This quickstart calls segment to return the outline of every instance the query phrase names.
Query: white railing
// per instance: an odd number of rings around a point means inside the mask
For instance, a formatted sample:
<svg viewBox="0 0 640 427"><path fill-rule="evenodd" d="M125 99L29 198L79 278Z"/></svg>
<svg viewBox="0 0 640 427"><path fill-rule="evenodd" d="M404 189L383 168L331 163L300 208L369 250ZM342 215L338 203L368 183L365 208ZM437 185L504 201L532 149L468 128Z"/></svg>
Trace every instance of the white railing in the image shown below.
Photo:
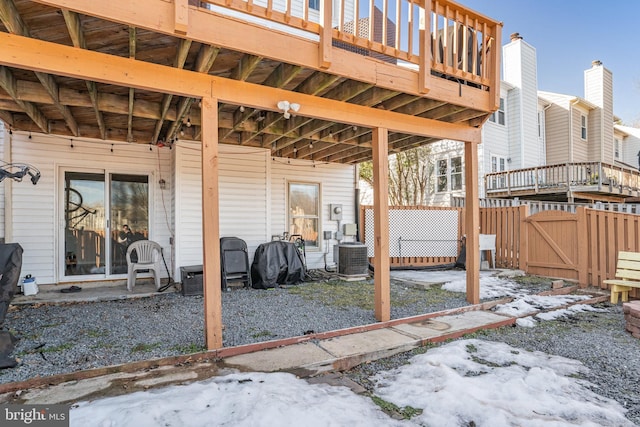
<svg viewBox="0 0 640 427"><path fill-rule="evenodd" d="M505 193L509 194L520 191L531 190L536 193L554 189L564 189L569 190L578 187L594 187L601 191L640 191L640 171L633 169L629 169L598 162L579 162L544 166L485 174L485 188L487 194L498 193Z"/></svg>

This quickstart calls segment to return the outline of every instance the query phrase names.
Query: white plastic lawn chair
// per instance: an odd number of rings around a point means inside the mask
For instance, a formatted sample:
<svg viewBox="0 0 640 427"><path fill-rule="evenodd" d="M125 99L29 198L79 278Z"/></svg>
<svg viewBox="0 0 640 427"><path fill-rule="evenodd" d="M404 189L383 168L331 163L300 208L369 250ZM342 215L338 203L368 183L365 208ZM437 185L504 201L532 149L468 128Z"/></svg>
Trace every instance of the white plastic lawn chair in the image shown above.
<svg viewBox="0 0 640 427"><path fill-rule="evenodd" d="M136 280L136 272L139 270L148 270L152 271L154 276L156 289L160 289L161 255L162 248L157 242L146 240L140 240L132 243L127 250L126 257L128 268L127 289L131 292ZM131 254L134 250L137 255L137 261L132 263Z"/></svg>

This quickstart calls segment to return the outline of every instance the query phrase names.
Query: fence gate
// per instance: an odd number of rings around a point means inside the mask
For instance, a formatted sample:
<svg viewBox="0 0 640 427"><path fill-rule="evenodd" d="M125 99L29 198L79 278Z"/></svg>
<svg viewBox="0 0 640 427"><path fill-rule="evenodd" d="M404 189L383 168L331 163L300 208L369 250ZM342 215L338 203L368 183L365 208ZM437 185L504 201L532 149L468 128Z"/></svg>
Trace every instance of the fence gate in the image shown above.
<svg viewBox="0 0 640 427"><path fill-rule="evenodd" d="M528 217L525 221L527 225L527 252L528 256L527 273L537 275L577 280L579 267L578 252L578 214L561 211L544 211Z"/></svg>

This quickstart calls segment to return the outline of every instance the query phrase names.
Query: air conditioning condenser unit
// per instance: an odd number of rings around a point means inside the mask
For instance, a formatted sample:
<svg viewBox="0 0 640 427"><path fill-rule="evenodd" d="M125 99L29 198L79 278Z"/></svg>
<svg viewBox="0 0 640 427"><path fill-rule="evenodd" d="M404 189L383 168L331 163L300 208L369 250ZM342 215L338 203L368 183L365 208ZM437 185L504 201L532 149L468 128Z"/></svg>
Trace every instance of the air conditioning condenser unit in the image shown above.
<svg viewBox="0 0 640 427"><path fill-rule="evenodd" d="M348 280L361 280L367 278L369 274L368 265L367 246L360 243L343 243L338 245L337 246L337 259L336 257L338 275L342 278Z"/></svg>

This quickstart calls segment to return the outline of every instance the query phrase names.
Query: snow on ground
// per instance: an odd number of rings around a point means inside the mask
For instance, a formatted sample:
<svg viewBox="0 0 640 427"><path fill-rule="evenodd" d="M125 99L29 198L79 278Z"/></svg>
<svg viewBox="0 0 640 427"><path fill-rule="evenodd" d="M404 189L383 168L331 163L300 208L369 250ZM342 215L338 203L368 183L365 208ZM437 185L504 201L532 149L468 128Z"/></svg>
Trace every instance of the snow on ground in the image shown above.
<svg viewBox="0 0 640 427"><path fill-rule="evenodd" d="M480 299L491 299L509 296L513 296L522 294L521 285L513 281L492 275L480 275ZM463 277L455 279L445 283L441 288L449 291L466 293L466 274Z"/></svg>
<svg viewBox="0 0 640 427"><path fill-rule="evenodd" d="M476 340L461 340L444 345L412 358L409 364L390 371L380 372L373 378L376 382L375 395L401 407L409 406L422 410L422 414L405 421L393 420L374 405L369 397L355 394L345 387L336 387L323 384L310 384L287 373L236 373L186 385L174 386L81 403L71 409L70 426L126 427L167 426L407 426L468 426L472 420L476 426L500 427L505 426L633 426L624 416L625 409L615 401L600 396L588 390L586 382L574 377L587 369L580 362L539 352L530 352L499 343Z"/></svg>
<svg viewBox="0 0 640 427"><path fill-rule="evenodd" d="M518 317L517 325L524 327L535 327L538 321L551 320L568 316L574 313L585 311L607 311L582 304L576 304L579 301L589 299L588 295L554 295L548 296L532 295L522 289L521 285L507 278L497 277L493 271L480 271L480 299L492 299L504 297L514 297L513 302L497 305L495 311L497 313ZM435 272L423 270L410 270L408 271L392 271L392 277L407 280L412 280L430 283L444 283L442 289L454 292L466 293L466 272L456 270ZM571 307L555 310L551 310L555 307L565 306L569 304L575 304ZM548 310L548 312L536 314L532 316L527 315L536 313L542 310Z"/></svg>

